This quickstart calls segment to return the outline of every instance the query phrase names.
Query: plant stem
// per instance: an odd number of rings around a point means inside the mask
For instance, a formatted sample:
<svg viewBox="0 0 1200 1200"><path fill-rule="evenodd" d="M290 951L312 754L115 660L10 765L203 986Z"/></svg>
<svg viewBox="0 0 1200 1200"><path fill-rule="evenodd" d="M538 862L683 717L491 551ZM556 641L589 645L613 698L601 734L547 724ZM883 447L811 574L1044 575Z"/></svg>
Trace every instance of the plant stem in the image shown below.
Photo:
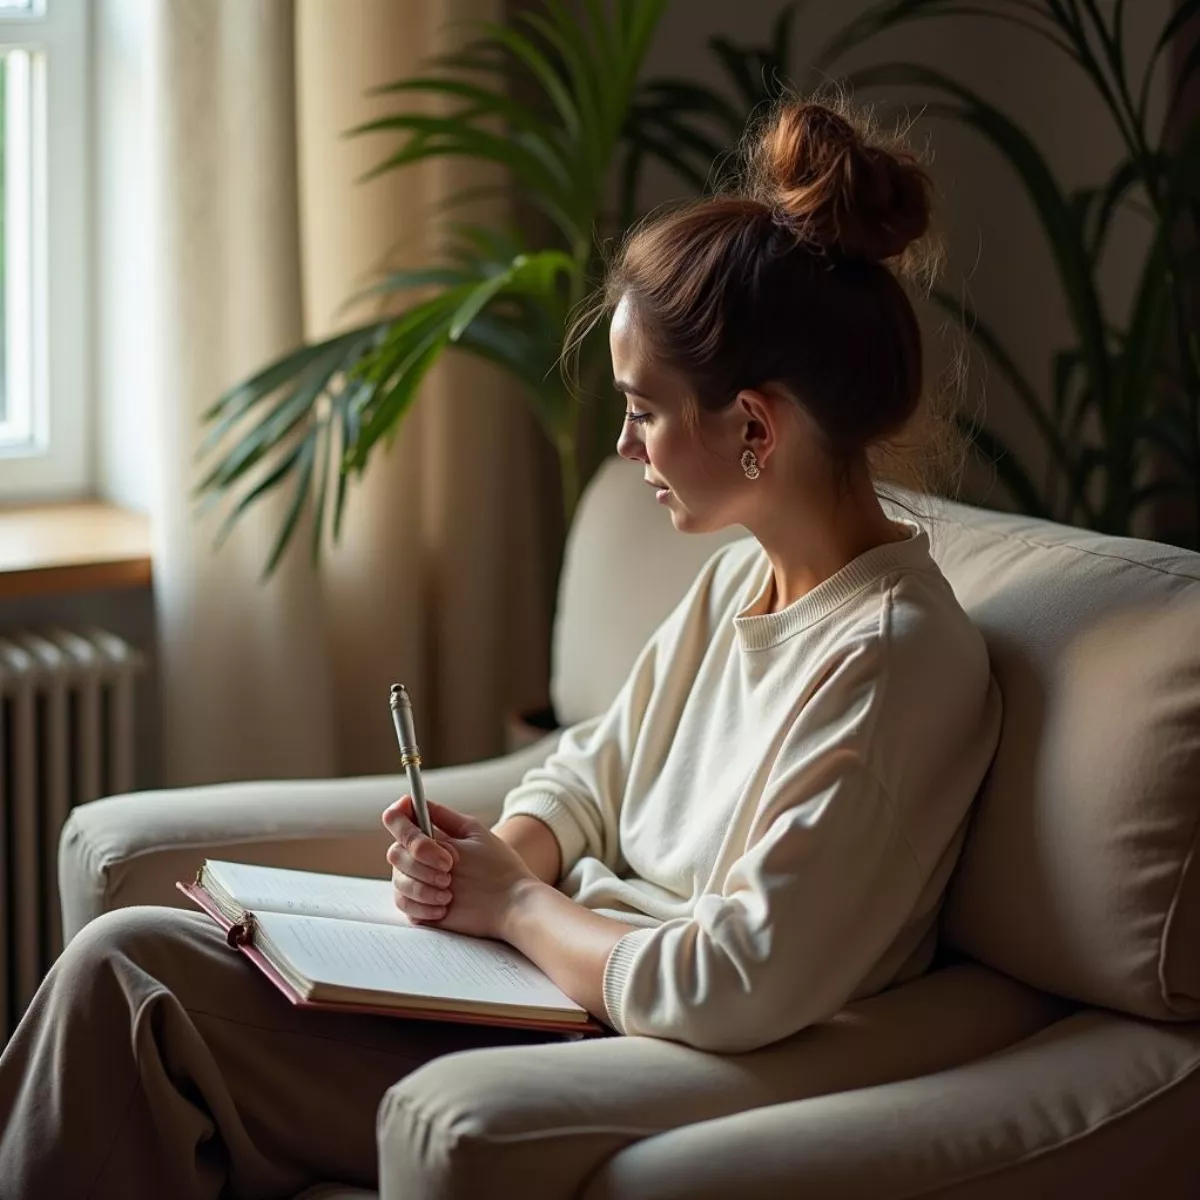
<svg viewBox="0 0 1200 1200"><path fill-rule="evenodd" d="M580 494L580 482L578 464L578 438L569 434L562 434L557 438L555 443L558 456L565 528L570 529Z"/></svg>

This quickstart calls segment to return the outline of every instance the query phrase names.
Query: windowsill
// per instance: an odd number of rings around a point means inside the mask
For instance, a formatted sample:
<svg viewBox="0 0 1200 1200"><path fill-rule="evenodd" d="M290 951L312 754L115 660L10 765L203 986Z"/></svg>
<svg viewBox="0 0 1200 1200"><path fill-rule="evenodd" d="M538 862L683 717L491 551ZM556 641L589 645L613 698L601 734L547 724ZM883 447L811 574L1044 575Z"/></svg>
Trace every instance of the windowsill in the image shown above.
<svg viewBox="0 0 1200 1200"><path fill-rule="evenodd" d="M0 506L0 599L148 586L151 581L150 520L146 515L98 502Z"/></svg>

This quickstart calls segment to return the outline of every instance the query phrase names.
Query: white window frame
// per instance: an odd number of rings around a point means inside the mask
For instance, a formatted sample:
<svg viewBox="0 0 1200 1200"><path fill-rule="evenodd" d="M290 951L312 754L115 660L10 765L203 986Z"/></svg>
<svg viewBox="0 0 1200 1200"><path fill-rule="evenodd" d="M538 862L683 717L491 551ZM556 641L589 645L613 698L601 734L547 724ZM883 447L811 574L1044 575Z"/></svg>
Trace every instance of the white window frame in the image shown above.
<svg viewBox="0 0 1200 1200"><path fill-rule="evenodd" d="M21 440L0 443L0 502L83 498L91 494L93 483L92 349L88 317L91 281L88 219L90 187L87 134L90 96L89 7L87 0L32 0L30 10L0 11L0 50L25 49L32 53L32 93L31 278L25 295L29 328L31 423ZM6 318L12 321L13 305L20 302L16 279L6 295Z"/></svg>

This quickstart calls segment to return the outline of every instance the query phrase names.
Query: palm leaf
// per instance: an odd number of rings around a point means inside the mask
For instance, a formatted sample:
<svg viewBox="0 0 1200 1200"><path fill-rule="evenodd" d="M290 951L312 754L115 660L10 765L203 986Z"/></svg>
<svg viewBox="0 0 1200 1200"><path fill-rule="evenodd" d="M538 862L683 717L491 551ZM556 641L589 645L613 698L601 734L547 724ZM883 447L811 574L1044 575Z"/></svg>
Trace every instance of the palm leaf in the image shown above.
<svg viewBox="0 0 1200 1200"><path fill-rule="evenodd" d="M793 0L784 6L776 16L771 33L771 58L783 68L789 61L793 26L796 18L807 0Z"/></svg>
<svg viewBox="0 0 1200 1200"><path fill-rule="evenodd" d="M1192 440L1187 421L1179 411L1166 408L1144 415L1133 430L1133 437L1156 446L1170 456L1186 477L1194 477L1197 467L1192 448Z"/></svg>
<svg viewBox="0 0 1200 1200"><path fill-rule="evenodd" d="M301 450L294 472L296 476L292 499L261 576L264 581L272 575L291 539L303 512L308 498L313 474L316 448L315 436L310 436L302 443Z"/></svg>
<svg viewBox="0 0 1200 1200"><path fill-rule="evenodd" d="M569 144L578 145L583 134L584 122L580 109L558 70L539 46L519 31L493 23L482 23L481 28L494 45L508 51L513 60L525 68L531 78L542 90L553 106L563 124Z"/></svg>
<svg viewBox="0 0 1200 1200"><path fill-rule="evenodd" d="M706 179L713 163L724 154L729 152L728 147L705 133L686 124L679 114L670 107L665 105L652 108L638 105L631 115L643 139L647 134L674 147L690 152L696 156L692 177Z"/></svg>
<svg viewBox="0 0 1200 1200"><path fill-rule="evenodd" d="M731 141L736 141L745 125L746 114L719 94L685 79L663 76L642 84L634 111L643 111L647 108L667 108L679 119L711 117L720 122Z"/></svg>
<svg viewBox="0 0 1200 1200"><path fill-rule="evenodd" d="M869 40L894 27L916 20L957 16L997 19L1025 29L1049 41L1058 49L1072 58L1078 58L1071 42L1061 36L1062 22L1027 5L1037 20L1022 15L1015 4L1010 4L989 8L956 0L883 0L871 6L839 30L816 55L814 65L822 73L828 72L834 63ZM1055 5L1049 4L1052 13Z"/></svg>
<svg viewBox="0 0 1200 1200"><path fill-rule="evenodd" d="M761 78L756 76L748 60L748 56L726 38L718 36L708 38L708 46L717 55L748 107L752 107L760 101L764 93L764 89Z"/></svg>
<svg viewBox="0 0 1200 1200"><path fill-rule="evenodd" d="M569 169L549 144L526 138L516 139L476 128L473 124L453 116L431 116L420 114L394 114L354 128L352 134L386 131L405 131L414 134L402 148L363 176L364 180L412 163L439 156L454 156L494 162L507 169L523 184L562 198L569 198L574 185Z"/></svg>
<svg viewBox="0 0 1200 1200"><path fill-rule="evenodd" d="M266 494L275 488L287 478L300 458L304 442L302 441L293 447L290 452L282 456L279 462L266 476L244 495L231 510L220 527L214 540L214 549L220 549L237 522L248 508Z"/></svg>
<svg viewBox="0 0 1200 1200"><path fill-rule="evenodd" d="M364 330L359 329L317 343L301 347L268 366L249 379L229 389L201 415L202 423L218 422L198 448L196 456L203 457L218 443L227 431L243 417L247 410L278 389L336 346L348 346Z"/></svg>
<svg viewBox="0 0 1200 1200"><path fill-rule="evenodd" d="M1125 158L1115 166L1106 183L1098 188L1081 188L1074 193L1075 201L1080 207L1081 229L1088 256L1093 262L1099 259L1115 212L1133 188L1143 183L1143 169L1152 163L1143 164L1132 158ZM1156 162L1161 162L1161 156L1156 156ZM1089 220L1093 209L1096 215Z"/></svg>
<svg viewBox="0 0 1200 1200"><path fill-rule="evenodd" d="M941 72L915 64L897 64L855 72L850 78L860 87L920 85L953 96L957 104L928 103L923 109L930 115L952 118L976 130L999 151L1021 180L1037 212L1058 272L1103 419L1109 421L1112 398L1112 382L1106 352L1105 326L1089 260L1076 221L1046 161L1029 137L1009 118L972 91Z"/></svg>
<svg viewBox="0 0 1200 1200"><path fill-rule="evenodd" d="M401 291L430 286L453 286L467 282L470 277L464 271L449 267L433 267L429 268L391 271L380 281L355 294L347 301L347 305L375 296L395 293Z"/></svg>
<svg viewBox="0 0 1200 1200"><path fill-rule="evenodd" d="M345 464L346 449L357 442L359 426L358 414L360 398L366 386L356 381L334 397L333 406L338 425L339 463ZM332 536L335 542L339 539L347 495L349 471L340 465L338 472L335 490ZM324 522L318 521L319 529ZM332 456L332 446L328 451Z"/></svg>
<svg viewBox="0 0 1200 1200"><path fill-rule="evenodd" d="M563 64L570 90L580 114L581 132L590 135L580 139L580 147L584 152L582 164L592 171L596 171L604 159L605 132L609 120L603 90L603 81L597 78L580 28L576 22L567 17L549 0L544 0L546 14L531 10L520 11L516 19L534 29L557 54Z"/></svg>
<svg viewBox="0 0 1200 1200"><path fill-rule="evenodd" d="M1047 444L1053 462L1066 478L1071 477L1073 463L1071 454L1061 436L1059 429L1047 412L1036 390L1017 365L989 324L984 321L970 304L941 288L934 288L930 294L935 303L952 317L968 333L978 342L1012 388L1015 395ZM1082 497L1074 497L1077 501L1084 502Z"/></svg>
<svg viewBox="0 0 1200 1200"><path fill-rule="evenodd" d="M370 89L368 94L377 96L413 92L469 101L478 115L490 114L500 117L513 127L554 139L562 139L561 131L548 123L530 108L505 94L459 78L429 75L398 81ZM358 126L362 131L367 126Z"/></svg>
<svg viewBox="0 0 1200 1200"><path fill-rule="evenodd" d="M373 331L368 330L334 339L324 345L324 352L310 360L299 373L296 385L266 411L236 445L223 456L196 487L193 494L199 495L209 491L225 491L288 439L295 429L310 418L315 404L335 374L346 369L348 364L369 341Z"/></svg>
<svg viewBox="0 0 1200 1200"><path fill-rule="evenodd" d="M1026 514L1051 519L1036 486L1012 452L999 436L983 427L976 425L964 417L959 417L958 424L961 432L971 443L976 453L996 471L997 476Z"/></svg>
<svg viewBox="0 0 1200 1200"><path fill-rule="evenodd" d="M1154 378L1162 358L1170 311L1165 239L1159 237L1145 261L1135 296L1129 328L1123 345L1118 382L1119 419L1114 442L1128 450L1132 429L1140 416L1143 407L1154 402Z"/></svg>
<svg viewBox="0 0 1200 1200"><path fill-rule="evenodd" d="M1164 25L1155 43L1144 71L1143 80L1139 95L1138 110L1140 118L1144 119L1148 105L1150 88L1160 57L1179 32L1193 19L1200 15L1200 0L1179 0L1174 10Z"/></svg>

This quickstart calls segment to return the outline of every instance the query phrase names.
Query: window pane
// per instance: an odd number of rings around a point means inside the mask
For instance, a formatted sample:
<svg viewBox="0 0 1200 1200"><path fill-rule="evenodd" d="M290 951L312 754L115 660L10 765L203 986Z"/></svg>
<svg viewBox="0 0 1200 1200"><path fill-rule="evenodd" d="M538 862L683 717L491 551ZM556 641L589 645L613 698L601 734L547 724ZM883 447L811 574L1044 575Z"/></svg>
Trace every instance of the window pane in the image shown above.
<svg viewBox="0 0 1200 1200"><path fill-rule="evenodd" d="M20 11L29 11L32 7L32 0L0 0L0 13L13 10Z"/></svg>
<svg viewBox="0 0 1200 1200"><path fill-rule="evenodd" d="M8 424L7 342L6 334L7 324L5 319L7 274L6 265L6 201L8 178L6 147L7 102L8 54L0 55L0 431Z"/></svg>
<svg viewBox="0 0 1200 1200"><path fill-rule="evenodd" d="M13 49L0 55L0 445L28 444L33 432L34 266L32 58L28 51Z"/></svg>

